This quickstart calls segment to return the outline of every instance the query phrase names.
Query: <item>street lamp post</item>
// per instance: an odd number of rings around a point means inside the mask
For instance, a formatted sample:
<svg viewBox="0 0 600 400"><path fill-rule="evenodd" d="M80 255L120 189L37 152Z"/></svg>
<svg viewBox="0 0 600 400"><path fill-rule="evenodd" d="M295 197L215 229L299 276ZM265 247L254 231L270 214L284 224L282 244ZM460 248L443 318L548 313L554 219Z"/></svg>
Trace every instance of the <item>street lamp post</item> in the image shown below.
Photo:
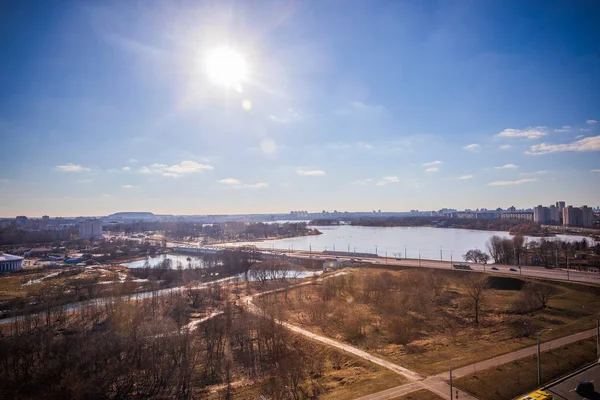
<svg viewBox="0 0 600 400"><path fill-rule="evenodd" d="M450 392L450 400L453 400L453 385L452 366L452 361L454 360L458 360L462 359L462 357L460 358L451 358L449 362L450 364L449 378Z"/></svg>
<svg viewBox="0 0 600 400"><path fill-rule="evenodd" d="M542 332L552 330L550 329L545 329L537 333L537 380L538 386L541 386L541 344L540 337Z"/></svg>
<svg viewBox="0 0 600 400"><path fill-rule="evenodd" d="M405 244L405 253L404 251L405 255L405 260L407 257L407 247Z"/></svg>

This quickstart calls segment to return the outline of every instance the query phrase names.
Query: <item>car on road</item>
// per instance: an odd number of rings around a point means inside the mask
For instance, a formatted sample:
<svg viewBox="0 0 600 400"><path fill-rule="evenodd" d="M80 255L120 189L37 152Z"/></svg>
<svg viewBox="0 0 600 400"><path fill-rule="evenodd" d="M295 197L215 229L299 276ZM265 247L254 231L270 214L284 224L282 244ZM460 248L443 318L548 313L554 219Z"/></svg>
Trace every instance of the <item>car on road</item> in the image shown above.
<svg viewBox="0 0 600 400"><path fill-rule="evenodd" d="M517 272L518 271L514 268L510 268L509 270L513 272Z"/></svg>
<svg viewBox="0 0 600 400"><path fill-rule="evenodd" d="M496 271L500 270L496 267L492 267L491 269L495 271Z"/></svg>

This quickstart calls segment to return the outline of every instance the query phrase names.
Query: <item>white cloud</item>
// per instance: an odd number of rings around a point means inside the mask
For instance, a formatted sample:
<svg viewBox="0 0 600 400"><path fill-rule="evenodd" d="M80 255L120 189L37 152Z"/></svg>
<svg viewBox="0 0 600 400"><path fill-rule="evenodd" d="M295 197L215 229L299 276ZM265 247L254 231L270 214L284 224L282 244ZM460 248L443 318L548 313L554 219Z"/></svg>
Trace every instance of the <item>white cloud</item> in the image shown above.
<svg viewBox="0 0 600 400"><path fill-rule="evenodd" d="M591 172L600 172L600 169L593 169L591 170L589 171Z"/></svg>
<svg viewBox="0 0 600 400"><path fill-rule="evenodd" d="M503 186L520 185L526 183L534 182L538 180L537 178L526 178L528 179L523 179L511 181L497 181L488 183L488 186Z"/></svg>
<svg viewBox="0 0 600 400"><path fill-rule="evenodd" d="M130 160L129 158L129 163L137 163L138 161L137 159L131 158Z"/></svg>
<svg viewBox="0 0 600 400"><path fill-rule="evenodd" d="M502 150L507 150L511 148L512 146L508 144L503 145L499 146L499 149Z"/></svg>
<svg viewBox="0 0 600 400"><path fill-rule="evenodd" d="M277 150L277 145L275 141L269 138L265 138L261 140L260 147L261 151L266 154L272 154L276 152Z"/></svg>
<svg viewBox="0 0 600 400"><path fill-rule="evenodd" d="M200 164L196 162L192 161L182 161L181 163L169 166L169 165L157 163L151 165L147 167L141 167L137 172L149 174L153 173L168 177L178 177L184 175L201 172L214 169L211 165L205 164Z"/></svg>
<svg viewBox="0 0 600 400"><path fill-rule="evenodd" d="M321 170L310 170L298 169L297 172L298 175L303 176L322 176L326 175L325 171Z"/></svg>
<svg viewBox="0 0 600 400"><path fill-rule="evenodd" d="M102 194L102 197L107 198L112 196L109 194Z"/></svg>
<svg viewBox="0 0 600 400"><path fill-rule="evenodd" d="M505 164L505 165L497 167L494 167L494 169L515 169L520 168L517 165L513 164Z"/></svg>
<svg viewBox="0 0 600 400"><path fill-rule="evenodd" d="M381 180L376 183L376 185L381 186L383 186L394 183L399 183L399 178L396 176L389 176L381 178Z"/></svg>
<svg viewBox="0 0 600 400"><path fill-rule="evenodd" d="M126 166L121 169L124 171L130 171L131 168L128 166Z"/></svg>
<svg viewBox="0 0 600 400"><path fill-rule="evenodd" d="M521 173L521 175L535 175L546 174L550 172L549 170L537 170L539 171L527 172Z"/></svg>
<svg viewBox="0 0 600 400"><path fill-rule="evenodd" d="M371 178L366 178L364 179L358 180L351 183L358 185L365 185L373 182L373 179Z"/></svg>
<svg viewBox="0 0 600 400"><path fill-rule="evenodd" d="M85 184L90 183L94 182L93 181L92 179L82 179L77 181L79 183Z"/></svg>
<svg viewBox="0 0 600 400"><path fill-rule="evenodd" d="M499 137L514 137L519 138L536 139L548 135L548 128L541 126L536 127L531 127L524 129L506 129L495 136Z"/></svg>
<svg viewBox="0 0 600 400"><path fill-rule="evenodd" d="M424 171L427 172L435 172L439 171L439 168L437 167L432 167L428 168Z"/></svg>
<svg viewBox="0 0 600 400"><path fill-rule="evenodd" d="M128 184L120 186L125 189L130 189L134 187L134 186L130 184Z"/></svg>
<svg viewBox="0 0 600 400"><path fill-rule="evenodd" d="M227 178L216 181L218 182L218 183L230 185L239 185L240 183L241 182L237 179L231 178Z"/></svg>
<svg viewBox="0 0 600 400"><path fill-rule="evenodd" d="M68 172L76 172L89 171L90 169L79 164L67 163L68 164L56 166L55 169L59 171Z"/></svg>
<svg viewBox="0 0 600 400"><path fill-rule="evenodd" d="M563 144L550 144L542 143L538 145L534 145L530 147L529 151L526 151L526 154L533 155L539 155L560 152L566 152L568 151L579 152L600 151L600 136L593 137L588 137L571 143Z"/></svg>
<svg viewBox="0 0 600 400"><path fill-rule="evenodd" d="M442 164L442 161L433 161L431 162L424 163L421 165L425 166L430 167L428 166L433 166Z"/></svg>
<svg viewBox="0 0 600 400"><path fill-rule="evenodd" d="M583 132L589 132L593 131L593 128L581 128L580 131Z"/></svg>
<svg viewBox="0 0 600 400"><path fill-rule="evenodd" d="M277 123L286 124L297 122L301 120L300 114L298 112L291 108L288 109L288 110L280 115L274 115L272 114L268 116L268 119L273 122Z"/></svg>
<svg viewBox="0 0 600 400"><path fill-rule="evenodd" d="M573 128L570 126L563 126L562 128L558 129L554 129L553 132L568 132Z"/></svg>
<svg viewBox="0 0 600 400"><path fill-rule="evenodd" d="M463 147L465 150L473 151L477 151L480 150L480 145L475 143L471 144L470 144Z"/></svg>
<svg viewBox="0 0 600 400"><path fill-rule="evenodd" d="M465 180L472 179L473 177L473 175L463 175L457 178L460 180Z"/></svg>
<svg viewBox="0 0 600 400"><path fill-rule="evenodd" d="M251 184L245 184L234 186L236 188L264 188L269 187L269 185L268 183L260 182L259 183Z"/></svg>
<svg viewBox="0 0 600 400"><path fill-rule="evenodd" d="M598 121L596 120L590 119L585 122L589 125L594 125L598 123Z"/></svg>

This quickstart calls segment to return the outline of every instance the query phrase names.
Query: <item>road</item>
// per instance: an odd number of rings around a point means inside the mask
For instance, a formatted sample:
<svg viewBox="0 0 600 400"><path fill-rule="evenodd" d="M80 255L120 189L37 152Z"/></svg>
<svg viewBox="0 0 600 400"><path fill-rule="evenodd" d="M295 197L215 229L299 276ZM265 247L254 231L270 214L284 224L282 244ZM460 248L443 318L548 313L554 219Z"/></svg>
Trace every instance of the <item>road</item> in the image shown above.
<svg viewBox="0 0 600 400"><path fill-rule="evenodd" d="M453 270L452 265L457 263L470 265L473 271L483 272L496 275L509 276L521 276L541 278L545 279L563 281L570 281L584 283L596 284L600 285L600 274L596 273L571 270L557 269L547 269L542 267L528 266L523 266L519 269L517 266L496 264L485 265L468 263L461 261L450 262L446 261L407 259L398 260L393 258L377 257L356 257L351 255L347 256L326 256L319 252L298 251L276 250L277 251L285 252L289 257L312 260L316 262L323 262L327 259L335 259L347 261L353 260L380 265L416 267ZM510 271L511 268L516 271Z"/></svg>

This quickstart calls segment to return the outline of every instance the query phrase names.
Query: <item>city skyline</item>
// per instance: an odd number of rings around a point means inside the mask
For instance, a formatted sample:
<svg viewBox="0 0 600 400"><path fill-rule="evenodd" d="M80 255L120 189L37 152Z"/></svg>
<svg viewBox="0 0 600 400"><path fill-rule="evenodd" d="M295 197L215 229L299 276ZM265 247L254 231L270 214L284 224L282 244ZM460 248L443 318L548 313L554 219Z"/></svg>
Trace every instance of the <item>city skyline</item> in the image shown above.
<svg viewBox="0 0 600 400"><path fill-rule="evenodd" d="M279 3L278 8L264 5L144 2L144 7L131 4L70 2L6 5L1 51L11 56L2 62L6 72L0 76L0 136L5 145L0 164L0 217L56 215L91 216L130 210L179 215L281 213L297 210L395 211L481 208L482 204L522 208L553 204L549 199L569 199L568 204L598 207L600 180L600 59L594 38L598 32L598 3L582 1L577 4L503 2L467 3L347 3L341 13L336 2ZM222 68L222 61L233 62L238 69Z"/></svg>

